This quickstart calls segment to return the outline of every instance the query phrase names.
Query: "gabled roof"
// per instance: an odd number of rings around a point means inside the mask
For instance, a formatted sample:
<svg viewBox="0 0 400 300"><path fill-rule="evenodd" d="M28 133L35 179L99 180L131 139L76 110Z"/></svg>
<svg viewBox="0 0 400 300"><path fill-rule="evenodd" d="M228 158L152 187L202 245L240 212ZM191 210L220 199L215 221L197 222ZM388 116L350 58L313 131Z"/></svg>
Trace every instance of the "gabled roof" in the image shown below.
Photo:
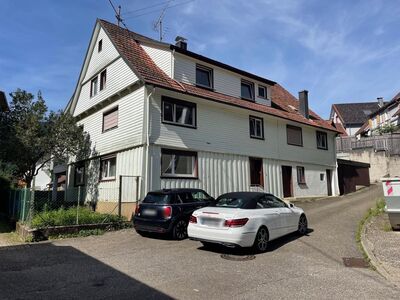
<svg viewBox="0 0 400 300"><path fill-rule="evenodd" d="M400 92L393 97L391 101L387 102L381 107L380 106L377 110L372 113L371 113L369 117L372 117L389 108L395 105L397 105L397 103L400 103Z"/></svg>
<svg viewBox="0 0 400 300"><path fill-rule="evenodd" d="M340 136L348 136L348 135L345 129L341 123L334 123L332 120L332 125L340 132Z"/></svg>
<svg viewBox="0 0 400 300"><path fill-rule="evenodd" d="M362 126L354 135L355 136L356 136L365 132L367 132L371 129L369 124L369 120L367 120Z"/></svg>
<svg viewBox="0 0 400 300"><path fill-rule="evenodd" d="M9 108L5 93L2 91L0 91L0 111L4 112L9 110Z"/></svg>
<svg viewBox="0 0 400 300"><path fill-rule="evenodd" d="M165 44L149 39L125 29L103 20L98 20L98 22L104 30L122 57L139 79L145 83L177 92L203 98L209 100L223 103L279 117L315 127L337 132L337 130L328 122L322 119L316 114L310 110L310 119L304 118L298 111L300 102L281 86L267 79L263 79L273 84L271 97L274 105L279 108L270 107L241 99L241 98L230 96L213 91L197 87L189 84L181 83L171 78L160 69L149 56L140 45L147 42L156 44L160 46L165 46Z"/></svg>
<svg viewBox="0 0 400 300"><path fill-rule="evenodd" d="M369 117L372 113L379 109L379 105L377 101L375 102L352 103L334 104L332 105L332 109L337 113L342 122L345 126L352 125L362 125Z"/></svg>

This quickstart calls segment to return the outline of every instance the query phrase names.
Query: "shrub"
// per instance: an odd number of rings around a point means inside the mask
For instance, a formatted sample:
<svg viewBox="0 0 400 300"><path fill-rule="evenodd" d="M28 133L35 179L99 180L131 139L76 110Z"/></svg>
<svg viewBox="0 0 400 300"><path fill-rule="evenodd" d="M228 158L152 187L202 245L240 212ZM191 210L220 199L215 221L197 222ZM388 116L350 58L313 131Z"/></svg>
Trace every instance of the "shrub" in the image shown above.
<svg viewBox="0 0 400 300"><path fill-rule="evenodd" d="M73 225L77 224L77 213L78 215L78 224L94 224L99 223L120 222L125 219L116 215L100 213L95 212L86 207L76 207L64 208L62 207L56 210L46 210L42 212L36 214L33 218L31 223L31 227L36 228L40 228L52 226L62 226Z"/></svg>

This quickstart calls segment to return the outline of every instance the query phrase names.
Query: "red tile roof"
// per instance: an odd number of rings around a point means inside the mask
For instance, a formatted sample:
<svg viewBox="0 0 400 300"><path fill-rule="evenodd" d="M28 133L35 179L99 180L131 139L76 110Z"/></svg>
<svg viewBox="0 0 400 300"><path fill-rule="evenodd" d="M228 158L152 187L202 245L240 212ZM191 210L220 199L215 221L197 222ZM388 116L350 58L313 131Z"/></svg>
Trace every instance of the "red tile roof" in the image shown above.
<svg viewBox="0 0 400 300"><path fill-rule="evenodd" d="M333 123L333 124L340 133L340 136L348 136L348 135L345 129L341 123Z"/></svg>
<svg viewBox="0 0 400 300"><path fill-rule="evenodd" d="M147 42L142 36L103 20L98 21L107 34L122 57L140 79L145 83L182 93L199 97L214 101L219 102L260 112L316 127L338 132L337 129L310 110L310 119L303 117L298 111L299 103L295 97L278 84L273 85L271 94L272 102L281 109L270 107L245 100L188 84L181 83L171 78L160 69L149 56L140 45L141 41Z"/></svg>
<svg viewBox="0 0 400 300"><path fill-rule="evenodd" d="M368 131L369 129L370 131L369 120L367 120L362 126L354 135L356 136L363 133Z"/></svg>

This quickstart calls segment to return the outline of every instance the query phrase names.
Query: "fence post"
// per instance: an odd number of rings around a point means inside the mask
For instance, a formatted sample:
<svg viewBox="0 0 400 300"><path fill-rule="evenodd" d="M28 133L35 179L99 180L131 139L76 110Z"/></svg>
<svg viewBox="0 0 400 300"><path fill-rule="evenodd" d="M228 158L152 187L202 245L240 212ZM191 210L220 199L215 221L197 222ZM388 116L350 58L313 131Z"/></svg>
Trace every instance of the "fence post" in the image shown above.
<svg viewBox="0 0 400 300"><path fill-rule="evenodd" d="M33 218L34 212L35 207L34 207L35 189L35 178L34 176L31 185L30 205L29 214L29 224L30 226Z"/></svg>
<svg viewBox="0 0 400 300"><path fill-rule="evenodd" d="M76 225L79 225L79 210L80 200L81 190L81 186L78 186L78 190L77 205L76 220Z"/></svg>
<svg viewBox="0 0 400 300"><path fill-rule="evenodd" d="M119 178L119 188L118 205L118 216L121 217L122 209L122 177L124 176L120 175Z"/></svg>

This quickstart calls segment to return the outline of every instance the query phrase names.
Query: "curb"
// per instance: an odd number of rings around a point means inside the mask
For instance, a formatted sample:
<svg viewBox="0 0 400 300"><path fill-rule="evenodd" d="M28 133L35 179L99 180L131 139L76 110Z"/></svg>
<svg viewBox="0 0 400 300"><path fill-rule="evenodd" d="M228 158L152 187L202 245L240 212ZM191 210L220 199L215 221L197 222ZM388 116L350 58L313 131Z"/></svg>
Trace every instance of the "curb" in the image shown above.
<svg viewBox="0 0 400 300"><path fill-rule="evenodd" d="M370 224L373 218L371 218L366 222L365 222L361 231L361 234L360 243L363 250L367 256L370 264L379 274L391 283L397 287L400 287L399 283L393 280L391 275L390 274L384 267L377 257L373 254L373 250L369 249L372 248L368 246L369 242L367 238L366 237L366 233L367 225Z"/></svg>

